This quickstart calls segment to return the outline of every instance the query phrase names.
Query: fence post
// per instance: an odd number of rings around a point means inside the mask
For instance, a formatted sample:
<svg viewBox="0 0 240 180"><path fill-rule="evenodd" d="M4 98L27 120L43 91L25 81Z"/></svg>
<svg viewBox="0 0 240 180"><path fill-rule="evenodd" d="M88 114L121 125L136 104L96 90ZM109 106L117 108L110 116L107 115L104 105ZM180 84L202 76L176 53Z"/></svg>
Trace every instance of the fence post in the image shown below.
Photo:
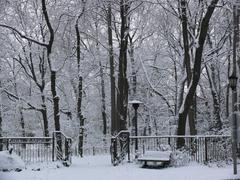
<svg viewBox="0 0 240 180"><path fill-rule="evenodd" d="M81 158L82 156L83 158L83 137L84 133L83 135L84 129L83 127L80 127L79 132L78 148L78 152Z"/></svg>
<svg viewBox="0 0 240 180"><path fill-rule="evenodd" d="M6 146L6 149L9 150L9 140L8 138L6 144L7 142Z"/></svg>
<svg viewBox="0 0 240 180"><path fill-rule="evenodd" d="M130 135L128 133L127 144L128 148L127 146L128 150L127 148L128 153L127 151L128 155L128 162L130 162Z"/></svg>
<svg viewBox="0 0 240 180"><path fill-rule="evenodd" d="M93 149L93 156L95 156L95 147L94 145L92 151Z"/></svg>
<svg viewBox="0 0 240 180"><path fill-rule="evenodd" d="M0 136L0 151L4 150L3 149L3 140Z"/></svg>
<svg viewBox="0 0 240 180"><path fill-rule="evenodd" d="M65 160L68 161L69 159L69 154L68 156L69 151L68 146L68 140L69 139L65 138Z"/></svg>
<svg viewBox="0 0 240 180"><path fill-rule="evenodd" d="M207 149L208 143L207 144L208 138L205 137L204 140L205 138L205 163L208 163L208 147Z"/></svg>
<svg viewBox="0 0 240 180"><path fill-rule="evenodd" d="M117 164L117 143L116 140L117 142L116 138L117 139L116 137L112 137L111 140L111 160L113 165L116 166Z"/></svg>
<svg viewBox="0 0 240 180"><path fill-rule="evenodd" d="M55 134L53 131L52 138L52 161L56 160L55 159Z"/></svg>

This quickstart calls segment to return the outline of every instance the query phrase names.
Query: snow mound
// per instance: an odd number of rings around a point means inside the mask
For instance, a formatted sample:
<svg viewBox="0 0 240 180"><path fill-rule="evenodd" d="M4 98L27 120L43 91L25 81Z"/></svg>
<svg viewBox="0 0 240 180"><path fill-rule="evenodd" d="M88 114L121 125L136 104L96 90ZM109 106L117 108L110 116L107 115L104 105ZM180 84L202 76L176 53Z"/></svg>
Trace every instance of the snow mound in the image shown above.
<svg viewBox="0 0 240 180"><path fill-rule="evenodd" d="M21 158L16 154L10 150L11 151L0 151L0 171L12 171L10 170L20 171L25 168L25 164Z"/></svg>
<svg viewBox="0 0 240 180"><path fill-rule="evenodd" d="M190 162L190 158L187 151L181 150L176 150L175 152L171 154L171 166L175 167L179 167L188 165Z"/></svg>

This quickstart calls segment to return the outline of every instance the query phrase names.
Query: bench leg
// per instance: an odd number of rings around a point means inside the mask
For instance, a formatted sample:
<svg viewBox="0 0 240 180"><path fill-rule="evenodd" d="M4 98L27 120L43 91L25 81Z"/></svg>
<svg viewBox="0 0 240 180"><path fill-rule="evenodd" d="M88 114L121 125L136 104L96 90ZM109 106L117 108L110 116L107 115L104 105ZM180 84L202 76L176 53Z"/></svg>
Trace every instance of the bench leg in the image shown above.
<svg viewBox="0 0 240 180"><path fill-rule="evenodd" d="M163 167L165 168L169 167L170 163L169 161L167 162L163 162Z"/></svg>
<svg viewBox="0 0 240 180"><path fill-rule="evenodd" d="M142 167L144 168L147 167L147 161L144 161L144 163Z"/></svg>

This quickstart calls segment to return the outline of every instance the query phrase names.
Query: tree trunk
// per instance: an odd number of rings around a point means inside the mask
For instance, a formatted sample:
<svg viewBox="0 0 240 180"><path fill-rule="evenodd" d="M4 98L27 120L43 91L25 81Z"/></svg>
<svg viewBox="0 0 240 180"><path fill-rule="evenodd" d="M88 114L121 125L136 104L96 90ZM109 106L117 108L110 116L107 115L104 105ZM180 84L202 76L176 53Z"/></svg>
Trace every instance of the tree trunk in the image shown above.
<svg viewBox="0 0 240 180"><path fill-rule="evenodd" d="M108 25L108 40L109 52L110 70L110 76L111 100L111 133L112 135L116 134L117 130L116 117L116 103L115 98L116 100L115 85L115 78L114 71L115 73L114 60L113 47L112 30L112 18L111 13L112 15L111 7L111 3L108 4L108 9L107 13L108 15L107 19Z"/></svg>
<svg viewBox="0 0 240 180"><path fill-rule="evenodd" d="M3 119L2 118L2 102L3 104L2 99L2 91L0 91L0 139L3 135L2 122ZM3 142L1 138L0 140L0 151L4 150L3 149ZM0 80L0 87L2 90L2 83Z"/></svg>
<svg viewBox="0 0 240 180"><path fill-rule="evenodd" d="M190 135L197 135L196 124L195 119L196 121L196 95L194 95L193 99L193 103L189 110L188 117L189 127L190 131Z"/></svg>
<svg viewBox="0 0 240 180"><path fill-rule="evenodd" d="M128 23L128 18L127 16L129 8L129 4L128 0L121 0L120 3L120 8L121 28L120 51L119 56L119 64L118 81L117 102L117 121L118 131L127 129L127 116L128 96L128 89L127 70L127 55L128 35L128 28L129 30Z"/></svg>
<svg viewBox="0 0 240 180"><path fill-rule="evenodd" d="M189 40L188 34L189 30L188 27L187 8L187 4L186 0L181 0L181 15L182 27L182 31L184 47L184 65L186 69L187 79L187 86L189 87L191 80L192 76L191 67L191 63L190 56L189 51L190 53ZM195 113L194 108L195 110L196 103L193 103L189 109L188 115L188 119L190 131L190 134L194 134L196 133L195 122ZM181 126L186 126L186 122L185 120L185 124L181 124Z"/></svg>
<svg viewBox="0 0 240 180"><path fill-rule="evenodd" d="M228 118L229 116L229 101L230 87L228 82L226 92L226 110L225 117ZM230 67L231 57L229 54L228 59L228 69L227 72L229 78L230 75ZM231 45L230 46L231 48Z"/></svg>
<svg viewBox="0 0 240 180"><path fill-rule="evenodd" d="M50 21L46 7L46 3L45 0L42 0L42 9L43 15L47 25L49 32L49 41L47 45L47 58L49 66L50 72L51 90L53 102L54 123L55 127L55 131L60 131L60 120L59 103L59 97L57 96L56 83L56 72L52 64L50 56L51 56L52 51L52 47L54 40L54 31L50 22Z"/></svg>
<svg viewBox="0 0 240 180"><path fill-rule="evenodd" d="M211 130L212 130L217 133L218 131L222 129L222 123L220 113L220 105L219 105L220 103L218 97L218 95L215 88L214 84L214 82L215 84L214 79L212 79L211 75L209 71L210 71L206 65L206 70L209 81L211 91L213 102L213 124L211 128Z"/></svg>
<svg viewBox="0 0 240 180"><path fill-rule="evenodd" d="M101 111L102 111L103 127L103 133L106 137L107 131L107 123L106 110L105 89L104 76L103 72L103 68L101 64L101 62L99 62L100 68L101 85L101 98L102 106Z"/></svg>
<svg viewBox="0 0 240 180"><path fill-rule="evenodd" d="M82 158L83 156L83 143L84 125L84 120L82 114L82 82L82 78L80 70L80 34L78 29L78 25L76 23L75 29L76 27L77 43L77 58L78 76L78 84L77 93L78 91L77 98L77 117L79 121L79 127L81 131L82 135L79 142L80 143L79 148L79 154Z"/></svg>
<svg viewBox="0 0 240 180"><path fill-rule="evenodd" d="M76 39L76 44L77 62L77 71L78 81L77 98L77 117L79 121L79 139L78 150L80 157L83 157L83 146L84 128L84 119L82 113L82 94L83 88L82 90L83 85L83 81L80 68L81 64L81 38L78 24L80 19L84 13L85 9L85 2L83 2L83 6L82 11L77 18L75 25Z"/></svg>
<svg viewBox="0 0 240 180"><path fill-rule="evenodd" d="M133 41L132 37L129 36L129 40L130 46L129 54L131 62L131 66L132 74L131 81L132 97L135 97L136 96L137 88L137 80L136 67L136 63L134 57L134 48Z"/></svg>
<svg viewBox="0 0 240 180"><path fill-rule="evenodd" d="M220 112L221 114L220 103L220 98L218 92L217 94L216 71L215 64L216 63L212 62L214 59L212 58L210 68L206 65L205 66L207 74L209 81L211 92L213 100L213 123L211 127L211 131L212 130L217 133L218 131L222 129L222 124L221 117ZM211 39L209 34L208 33L207 40L208 38L208 43L210 48L213 49L213 47Z"/></svg>
<svg viewBox="0 0 240 180"><path fill-rule="evenodd" d="M21 101L23 100L17 100L19 101L17 102L21 104L16 106L18 107L17 109L20 117L19 118L21 130L21 136L24 137L26 136L25 129L25 123L23 113L22 106L23 108L22 103ZM18 92L17 82L15 72L13 72L14 86L15 95L18 97L19 97ZM16 64L12 65L15 66L15 65ZM15 67L14 68L15 70Z"/></svg>
<svg viewBox="0 0 240 180"><path fill-rule="evenodd" d="M42 105L42 109L41 111L43 120L44 130L44 135L45 137L49 137L49 129L47 113L46 97L44 93L46 83L45 80L46 71L45 52L45 48L42 53L42 57L39 56L39 61L40 59L39 66L39 70L41 74L41 85L39 86L36 80L35 82L39 88L41 93ZM43 37L43 41L45 44L45 36L43 28L41 24L40 24L42 39Z"/></svg>
<svg viewBox="0 0 240 180"><path fill-rule="evenodd" d="M44 130L44 135L45 137L49 137L48 122L47 113L47 109L45 99L45 94L44 96L43 92L40 92L43 94L41 95L42 101L42 109L41 111L43 120Z"/></svg>
<svg viewBox="0 0 240 180"><path fill-rule="evenodd" d="M2 105L1 103L0 112L0 138L3 136L2 131ZM0 140L0 151L4 150L3 149L3 143L1 138Z"/></svg>
<svg viewBox="0 0 240 180"><path fill-rule="evenodd" d="M187 115L190 107L191 107L198 83L200 78L201 70L202 57L203 53L203 49L205 42L209 25L209 22L215 9L216 5L218 2L218 0L212 0L210 5L208 6L207 11L201 23L200 27L200 32L198 40L198 47L196 48L194 65L192 78L189 86L188 91L185 97L182 105L179 112L179 117L177 133L179 135L185 135L185 128ZM181 148L185 143L183 138L178 138L177 143L177 148Z"/></svg>
<svg viewBox="0 0 240 180"><path fill-rule="evenodd" d="M174 102L175 100L174 105L174 110L175 116L177 116L178 110L178 90L179 92L178 85L178 81L177 66L176 61L174 61L174 75L175 87Z"/></svg>
<svg viewBox="0 0 240 180"><path fill-rule="evenodd" d="M191 63L189 51L190 51L189 45L188 30L188 23L187 12L186 7L187 9L187 4L186 0L181 0L181 14L182 30L183 39L184 49L184 65L186 69L187 75L187 82L188 86L189 86L191 79L192 74L191 69Z"/></svg>

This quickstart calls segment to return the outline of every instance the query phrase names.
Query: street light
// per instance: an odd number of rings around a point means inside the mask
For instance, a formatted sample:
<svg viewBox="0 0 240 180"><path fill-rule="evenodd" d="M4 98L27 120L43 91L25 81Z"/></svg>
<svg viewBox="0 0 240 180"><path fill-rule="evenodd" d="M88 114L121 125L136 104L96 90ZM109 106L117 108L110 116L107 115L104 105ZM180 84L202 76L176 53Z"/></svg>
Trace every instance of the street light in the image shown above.
<svg viewBox="0 0 240 180"><path fill-rule="evenodd" d="M236 73L233 73L229 78L229 84L232 90L232 110L233 114L232 123L232 148L233 164L233 168L234 174L237 174L237 119L236 114L237 108L236 104L237 98L237 92L236 90L238 78L236 75Z"/></svg>
<svg viewBox="0 0 240 180"><path fill-rule="evenodd" d="M138 132L138 124L137 119L138 113L137 115L137 110L140 104L142 104L142 102L137 100L133 100L129 102L130 105L131 103L135 111L134 121L135 133L135 137L136 135L135 140L135 158L139 157L138 156L138 138L137 140Z"/></svg>
<svg viewBox="0 0 240 180"><path fill-rule="evenodd" d="M236 90L236 89L238 78L237 76L232 74L229 78L229 84L232 90Z"/></svg>

